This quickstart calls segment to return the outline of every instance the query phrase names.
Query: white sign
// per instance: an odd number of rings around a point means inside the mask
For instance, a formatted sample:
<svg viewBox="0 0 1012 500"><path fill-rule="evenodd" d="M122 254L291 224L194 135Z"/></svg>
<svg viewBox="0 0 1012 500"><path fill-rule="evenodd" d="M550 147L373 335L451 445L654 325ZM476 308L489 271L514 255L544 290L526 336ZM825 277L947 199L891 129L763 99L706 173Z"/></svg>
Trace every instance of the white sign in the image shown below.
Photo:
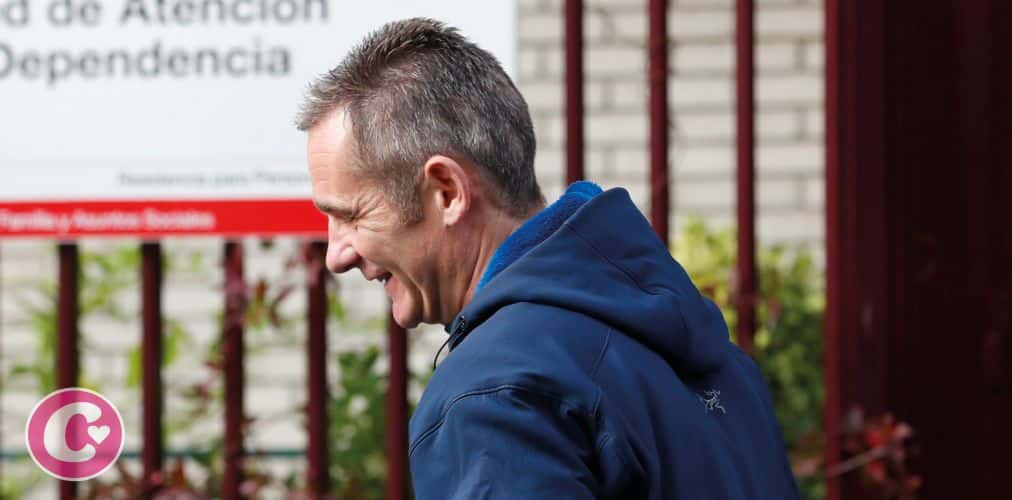
<svg viewBox="0 0 1012 500"><path fill-rule="evenodd" d="M293 121L308 82L337 64L346 52L369 32L392 20L422 15L445 21L497 56L512 76L516 63L516 0L0 0L0 235L267 233L325 231L322 216L287 227L283 221L257 226L270 203L287 203L286 219L311 212L302 133L294 129ZM223 210L257 210L229 222L237 227L222 227ZM89 207L106 212L87 213Z"/></svg>

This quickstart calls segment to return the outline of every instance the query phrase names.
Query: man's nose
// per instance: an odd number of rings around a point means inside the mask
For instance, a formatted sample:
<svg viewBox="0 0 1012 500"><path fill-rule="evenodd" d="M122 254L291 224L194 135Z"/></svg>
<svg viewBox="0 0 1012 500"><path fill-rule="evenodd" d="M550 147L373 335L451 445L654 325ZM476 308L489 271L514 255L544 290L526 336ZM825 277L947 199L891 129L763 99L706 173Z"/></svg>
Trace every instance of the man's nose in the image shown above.
<svg viewBox="0 0 1012 500"><path fill-rule="evenodd" d="M335 221L331 220L328 229L328 247L325 261L328 269L334 273L343 273L351 269L357 265L360 258L357 252L348 240L349 233L340 224Z"/></svg>
<svg viewBox="0 0 1012 500"><path fill-rule="evenodd" d="M359 260L359 256L353 246L339 242L330 241L328 244L326 259L327 269L334 273L343 273L357 266Z"/></svg>

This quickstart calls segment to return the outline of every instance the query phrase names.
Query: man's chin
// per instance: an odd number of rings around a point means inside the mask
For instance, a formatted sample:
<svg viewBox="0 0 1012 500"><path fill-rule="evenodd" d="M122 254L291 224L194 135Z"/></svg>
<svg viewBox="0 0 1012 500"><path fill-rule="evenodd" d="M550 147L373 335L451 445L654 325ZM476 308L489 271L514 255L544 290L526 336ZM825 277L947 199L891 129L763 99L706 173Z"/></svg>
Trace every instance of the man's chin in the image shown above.
<svg viewBox="0 0 1012 500"><path fill-rule="evenodd" d="M397 303L395 302L391 304L391 312L393 320L397 325L404 329L409 329L417 327L421 322L417 315L409 313L405 313L400 310Z"/></svg>

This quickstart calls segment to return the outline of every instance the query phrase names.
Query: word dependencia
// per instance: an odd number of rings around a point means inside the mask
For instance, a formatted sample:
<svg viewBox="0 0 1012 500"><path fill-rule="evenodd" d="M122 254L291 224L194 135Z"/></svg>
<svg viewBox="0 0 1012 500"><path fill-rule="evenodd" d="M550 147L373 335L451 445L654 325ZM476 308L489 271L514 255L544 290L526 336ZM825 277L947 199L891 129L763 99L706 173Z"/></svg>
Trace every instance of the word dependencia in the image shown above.
<svg viewBox="0 0 1012 500"><path fill-rule="evenodd" d="M67 50L58 50L42 53L30 50L18 52L4 42L0 42L0 82L15 75L27 80L41 80L51 87L76 77L85 80L120 77L146 79L165 77L175 78L198 77L228 77L287 76L291 66L291 54L287 48L278 46L264 48L257 38L247 45L226 47L204 47L195 49L165 48L159 39L139 50L115 49L105 51L85 50L74 52Z"/></svg>
<svg viewBox="0 0 1012 500"><path fill-rule="evenodd" d="M0 81L15 78L43 81L50 86L76 78L83 80L120 77L146 79L159 78L285 76L291 68L291 52L284 46L264 46L257 36L248 42L225 47L215 46L187 47L165 45L157 38L140 46L99 49L89 48L34 50L28 47L19 47L0 38ZM293 25L297 23L324 22L329 18L328 0L120 0L122 5L115 19L118 26L184 27ZM54 28L82 27L102 29L103 9L108 4L95 0L53 0L35 12L32 0L0 0L0 34L42 23Z"/></svg>

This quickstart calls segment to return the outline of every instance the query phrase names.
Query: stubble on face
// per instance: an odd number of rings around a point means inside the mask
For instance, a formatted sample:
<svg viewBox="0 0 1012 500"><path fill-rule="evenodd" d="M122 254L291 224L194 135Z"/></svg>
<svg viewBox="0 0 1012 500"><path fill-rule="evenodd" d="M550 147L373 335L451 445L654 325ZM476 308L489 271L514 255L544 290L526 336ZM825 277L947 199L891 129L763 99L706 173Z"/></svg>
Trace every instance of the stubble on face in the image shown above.
<svg viewBox="0 0 1012 500"><path fill-rule="evenodd" d="M314 202L330 219L327 265L332 272L342 273L358 267L366 279L381 282L392 302L392 310L395 321L404 328L416 327L421 322L432 323L441 320L439 293L439 228L425 220L408 226L402 223L397 210L376 183L365 179L353 161L353 137L347 115L339 110L309 131L307 150Z"/></svg>

